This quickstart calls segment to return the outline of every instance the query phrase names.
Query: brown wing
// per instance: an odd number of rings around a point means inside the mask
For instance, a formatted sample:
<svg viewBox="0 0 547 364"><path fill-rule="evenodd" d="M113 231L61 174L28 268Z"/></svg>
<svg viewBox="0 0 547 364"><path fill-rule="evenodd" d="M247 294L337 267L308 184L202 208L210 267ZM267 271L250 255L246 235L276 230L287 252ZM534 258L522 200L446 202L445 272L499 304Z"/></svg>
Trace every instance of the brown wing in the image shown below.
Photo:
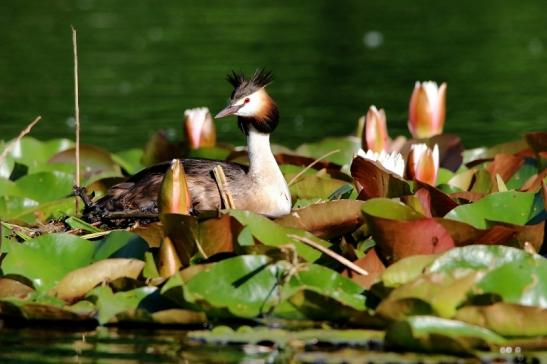
<svg viewBox="0 0 547 364"><path fill-rule="evenodd" d="M169 167L170 163L162 163L148 168L138 173L127 180L110 188L106 195L96 202L96 207L110 211L139 210L150 211L157 211L157 198L164 175ZM197 210L213 210L219 208L221 202L217 185L212 174L213 168L218 165L222 166L228 180L237 181L245 178L247 167L239 164L205 159L183 159L183 164L187 177L193 208Z"/></svg>

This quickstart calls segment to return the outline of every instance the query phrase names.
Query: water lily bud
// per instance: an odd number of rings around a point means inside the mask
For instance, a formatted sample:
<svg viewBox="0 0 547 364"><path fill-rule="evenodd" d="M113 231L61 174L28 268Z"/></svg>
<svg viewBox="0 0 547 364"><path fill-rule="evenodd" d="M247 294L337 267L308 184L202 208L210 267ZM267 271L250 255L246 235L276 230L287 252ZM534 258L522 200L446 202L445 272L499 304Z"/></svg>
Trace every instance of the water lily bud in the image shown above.
<svg viewBox="0 0 547 364"><path fill-rule="evenodd" d="M197 149L207 147L213 147L216 142L216 129L211 115L208 108L204 107L196 108L185 110L184 115L185 116L184 123L184 127L185 135L191 149Z"/></svg>
<svg viewBox="0 0 547 364"><path fill-rule="evenodd" d="M386 115L383 109L378 110L375 106L371 106L368 111L365 118L365 126L362 145L364 149L371 150L375 152L380 152L388 149L389 144L389 140L386 123Z"/></svg>
<svg viewBox="0 0 547 364"><path fill-rule="evenodd" d="M170 167L166 173L162 182L158 199L158 205L160 214L167 213L171 213L189 215L191 201L188 188L187 180L182 161L178 159L173 159Z"/></svg>
<svg viewBox="0 0 547 364"><path fill-rule="evenodd" d="M409 154L407 163L408 167L408 177L433 186L435 185L439 168L439 149L437 143L432 150L425 144L421 143L422 144L415 144L411 146L411 150Z"/></svg>
<svg viewBox="0 0 547 364"><path fill-rule="evenodd" d="M436 82L430 81L425 82L416 82L410 101L409 108L409 114L408 127L410 132L414 138L428 138L442 133L444 125L445 117L446 91L447 87L446 83L442 83L439 88Z"/></svg>
<svg viewBox="0 0 547 364"><path fill-rule="evenodd" d="M378 153L371 150L366 151L365 153L362 149L358 151L358 155L366 159L379 163L382 167L391 172L401 177L403 176L404 171L405 167L405 163L403 158L401 154L397 152L388 153L382 150Z"/></svg>

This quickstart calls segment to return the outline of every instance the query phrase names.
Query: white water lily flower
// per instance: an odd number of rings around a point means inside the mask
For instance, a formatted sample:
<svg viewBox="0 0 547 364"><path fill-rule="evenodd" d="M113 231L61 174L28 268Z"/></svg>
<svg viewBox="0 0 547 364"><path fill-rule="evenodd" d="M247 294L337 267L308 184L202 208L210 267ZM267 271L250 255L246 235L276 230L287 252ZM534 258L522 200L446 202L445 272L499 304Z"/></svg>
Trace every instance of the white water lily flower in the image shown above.
<svg viewBox="0 0 547 364"><path fill-rule="evenodd" d="M358 153L358 155L364 158L381 164L383 168L401 177L403 176L405 167L405 162L403 156L399 153L394 151L390 153L383 151L379 152L375 152L371 150L365 151L361 149Z"/></svg>

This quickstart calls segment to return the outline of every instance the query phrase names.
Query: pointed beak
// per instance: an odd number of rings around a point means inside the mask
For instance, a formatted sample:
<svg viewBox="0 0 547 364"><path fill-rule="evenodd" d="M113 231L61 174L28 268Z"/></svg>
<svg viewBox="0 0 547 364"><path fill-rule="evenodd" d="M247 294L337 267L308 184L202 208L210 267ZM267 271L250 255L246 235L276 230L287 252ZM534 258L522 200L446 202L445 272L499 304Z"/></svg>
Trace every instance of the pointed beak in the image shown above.
<svg viewBox="0 0 547 364"><path fill-rule="evenodd" d="M215 115L215 119L221 118L227 116L235 114L241 107L243 105L229 105L218 113L219 114Z"/></svg>

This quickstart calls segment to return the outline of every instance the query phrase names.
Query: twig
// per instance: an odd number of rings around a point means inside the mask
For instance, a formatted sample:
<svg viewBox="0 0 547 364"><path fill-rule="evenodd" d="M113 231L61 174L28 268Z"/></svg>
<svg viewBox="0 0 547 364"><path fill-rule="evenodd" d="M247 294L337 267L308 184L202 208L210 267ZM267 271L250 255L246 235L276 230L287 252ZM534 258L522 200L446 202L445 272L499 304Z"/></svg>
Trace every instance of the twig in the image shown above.
<svg viewBox="0 0 547 364"><path fill-rule="evenodd" d="M17 138L10 143L4 150L0 156L0 165L3 161L19 141L31 131L31 129L43 118L40 116L38 116L24 129L21 131Z"/></svg>
<svg viewBox="0 0 547 364"><path fill-rule="evenodd" d="M228 189L228 185L226 177L223 170L222 166L218 165L213 169L213 173L221 195L221 197L225 207L229 209L236 209L235 204L233 199Z"/></svg>
<svg viewBox="0 0 547 364"><path fill-rule="evenodd" d="M289 181L288 186L290 186L296 182L298 178L299 178L307 171L315 165L324 159L336 153L340 152L340 150L339 149L328 152L308 165L301 171L296 175Z"/></svg>
<svg viewBox="0 0 547 364"><path fill-rule="evenodd" d="M75 183L76 187L80 187L80 129L79 106L78 67L77 44L77 36L75 28L71 25L72 33L73 54L74 58L74 81L75 103L75 140L76 144L75 149L76 170ZM79 199L76 197L75 201L76 213L79 211Z"/></svg>
<svg viewBox="0 0 547 364"><path fill-rule="evenodd" d="M308 238L292 234L289 234L288 237L295 239L304 243L322 252L323 253L328 255L343 265L359 274L364 275L368 275L368 272L363 269L350 261L344 257L329 249L319 244Z"/></svg>

